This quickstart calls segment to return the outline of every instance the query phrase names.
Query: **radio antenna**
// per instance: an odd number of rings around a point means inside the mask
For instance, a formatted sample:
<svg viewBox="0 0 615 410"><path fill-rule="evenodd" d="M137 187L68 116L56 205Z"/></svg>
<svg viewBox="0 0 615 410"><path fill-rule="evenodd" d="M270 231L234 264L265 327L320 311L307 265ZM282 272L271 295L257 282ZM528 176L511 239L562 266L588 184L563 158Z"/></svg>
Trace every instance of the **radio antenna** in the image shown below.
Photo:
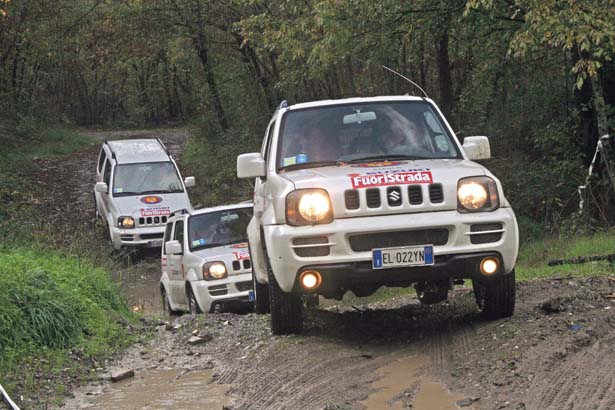
<svg viewBox="0 0 615 410"><path fill-rule="evenodd" d="M417 84L405 76L386 66L382 65L383 68L396 75L402 78L413 85L417 88L423 93L424 97L425 98L429 98L428 94Z"/></svg>

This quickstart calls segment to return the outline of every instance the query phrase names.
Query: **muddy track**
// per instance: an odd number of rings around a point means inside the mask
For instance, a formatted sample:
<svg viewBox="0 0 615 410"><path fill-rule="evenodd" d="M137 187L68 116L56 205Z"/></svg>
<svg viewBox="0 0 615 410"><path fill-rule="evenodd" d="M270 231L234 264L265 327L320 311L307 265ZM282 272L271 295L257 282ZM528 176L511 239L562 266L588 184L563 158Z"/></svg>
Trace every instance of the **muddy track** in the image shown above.
<svg viewBox="0 0 615 410"><path fill-rule="evenodd" d="M190 409L203 407L188 405L181 386L199 384L204 396L224 388L225 400L210 402L207 408L220 409L225 402L228 409L342 409L437 408L427 395L446 398L442 408L459 409L455 402L460 398L474 410L511 409L574 409L615 410L615 300L615 276L589 279L564 278L527 282L519 285L516 315L508 320L484 322L476 312L471 289L458 289L451 293L451 301L427 307L410 298L400 298L381 303L342 309L335 307L306 312L306 332L301 336L271 337L268 316L226 313L175 318L166 326L157 319L146 320L154 336L150 343L135 346L106 365L99 381L73 391L63 408L108 408L109 394L115 394L114 408L169 408L144 402L145 398L128 394L138 389L138 382L150 384L152 372L171 372L173 379L160 382L156 390L163 393L165 405ZM56 242L109 249L103 234L93 229L93 204L91 199L97 151L103 138L134 137L160 137L176 157L180 155L188 135L183 130L89 133L96 145L61 160L40 161L31 178L39 184L39 203L49 210L45 223L63 232ZM143 255L133 266L117 265L114 274L135 310L144 310L151 318L159 304L157 288L159 273L157 253ZM110 371L121 368L136 369L136 378L113 387L106 379ZM196 347L186 342L195 330L212 336L212 340ZM66 214L72 215L76 224L67 228ZM178 382L189 373L193 376L183 384ZM103 257L111 258L110 252L104 250Z"/></svg>

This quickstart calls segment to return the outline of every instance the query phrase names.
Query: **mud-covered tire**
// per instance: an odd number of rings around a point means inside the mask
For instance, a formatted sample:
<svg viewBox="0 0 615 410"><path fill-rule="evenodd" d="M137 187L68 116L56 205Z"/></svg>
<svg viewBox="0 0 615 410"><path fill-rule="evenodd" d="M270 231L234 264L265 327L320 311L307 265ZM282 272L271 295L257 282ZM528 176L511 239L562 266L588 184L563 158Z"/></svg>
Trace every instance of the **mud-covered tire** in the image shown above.
<svg viewBox="0 0 615 410"><path fill-rule="evenodd" d="M163 312L165 317L172 316L179 316L180 314L179 312L172 309L165 289L163 287L161 290L161 296Z"/></svg>
<svg viewBox="0 0 615 410"><path fill-rule="evenodd" d="M303 329L303 320L302 313L303 303L300 295L283 292L280 288L270 267L268 273L269 300L271 313L271 326L273 335L296 334L301 333Z"/></svg>
<svg viewBox="0 0 615 410"><path fill-rule="evenodd" d="M189 310L192 315L202 314L203 312L199 305L197 300L191 287L187 285L187 289L186 293L188 304Z"/></svg>
<svg viewBox="0 0 615 410"><path fill-rule="evenodd" d="M267 284L261 284L256 280L256 276L253 271L252 275L254 296L254 309L255 313L260 314L265 314L270 312L269 295L269 289Z"/></svg>
<svg viewBox="0 0 615 410"><path fill-rule="evenodd" d="M488 280L483 281L477 280L473 280L473 287L477 305L483 316L487 319L491 320L513 316L514 311L516 290L515 273L514 269L509 274Z"/></svg>
<svg viewBox="0 0 615 410"><path fill-rule="evenodd" d="M304 298L305 308L308 310L314 310L318 309L319 305L319 296L316 294L310 294L308 295L304 295L303 300Z"/></svg>

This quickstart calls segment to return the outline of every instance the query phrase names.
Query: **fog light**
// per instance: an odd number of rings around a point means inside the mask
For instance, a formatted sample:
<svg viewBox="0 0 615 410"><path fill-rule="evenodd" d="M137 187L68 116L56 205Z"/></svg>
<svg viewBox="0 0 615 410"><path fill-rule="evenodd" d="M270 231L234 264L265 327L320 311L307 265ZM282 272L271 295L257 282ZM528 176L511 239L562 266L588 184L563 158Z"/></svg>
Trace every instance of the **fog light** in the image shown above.
<svg viewBox="0 0 615 410"><path fill-rule="evenodd" d="M301 274L301 283L304 288L309 290L317 288L321 284L322 280L321 276L318 272L314 271L306 271Z"/></svg>
<svg viewBox="0 0 615 410"><path fill-rule="evenodd" d="M480 266L481 272L484 275L490 276L491 275L497 272L497 271L499 267L499 260L495 258L489 257L488 258L484 258L481 262Z"/></svg>

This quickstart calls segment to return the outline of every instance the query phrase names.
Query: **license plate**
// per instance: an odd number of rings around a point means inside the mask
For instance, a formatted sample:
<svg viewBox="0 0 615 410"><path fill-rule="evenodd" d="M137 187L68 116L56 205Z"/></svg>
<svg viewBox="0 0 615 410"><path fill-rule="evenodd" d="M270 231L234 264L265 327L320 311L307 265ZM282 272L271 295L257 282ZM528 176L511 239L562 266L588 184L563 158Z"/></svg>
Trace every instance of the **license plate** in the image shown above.
<svg viewBox="0 0 615 410"><path fill-rule="evenodd" d="M249 292L249 296L248 294L249 301L253 302L254 300L255 302L255 298L254 291L252 290L250 291Z"/></svg>
<svg viewBox="0 0 615 410"><path fill-rule="evenodd" d="M422 246L375 249L372 250L372 259L373 269L383 269L396 267L434 265L433 245L422 245Z"/></svg>
<svg viewBox="0 0 615 410"><path fill-rule="evenodd" d="M148 244L149 247L161 247L162 245L162 240L158 240L156 241L150 241Z"/></svg>

